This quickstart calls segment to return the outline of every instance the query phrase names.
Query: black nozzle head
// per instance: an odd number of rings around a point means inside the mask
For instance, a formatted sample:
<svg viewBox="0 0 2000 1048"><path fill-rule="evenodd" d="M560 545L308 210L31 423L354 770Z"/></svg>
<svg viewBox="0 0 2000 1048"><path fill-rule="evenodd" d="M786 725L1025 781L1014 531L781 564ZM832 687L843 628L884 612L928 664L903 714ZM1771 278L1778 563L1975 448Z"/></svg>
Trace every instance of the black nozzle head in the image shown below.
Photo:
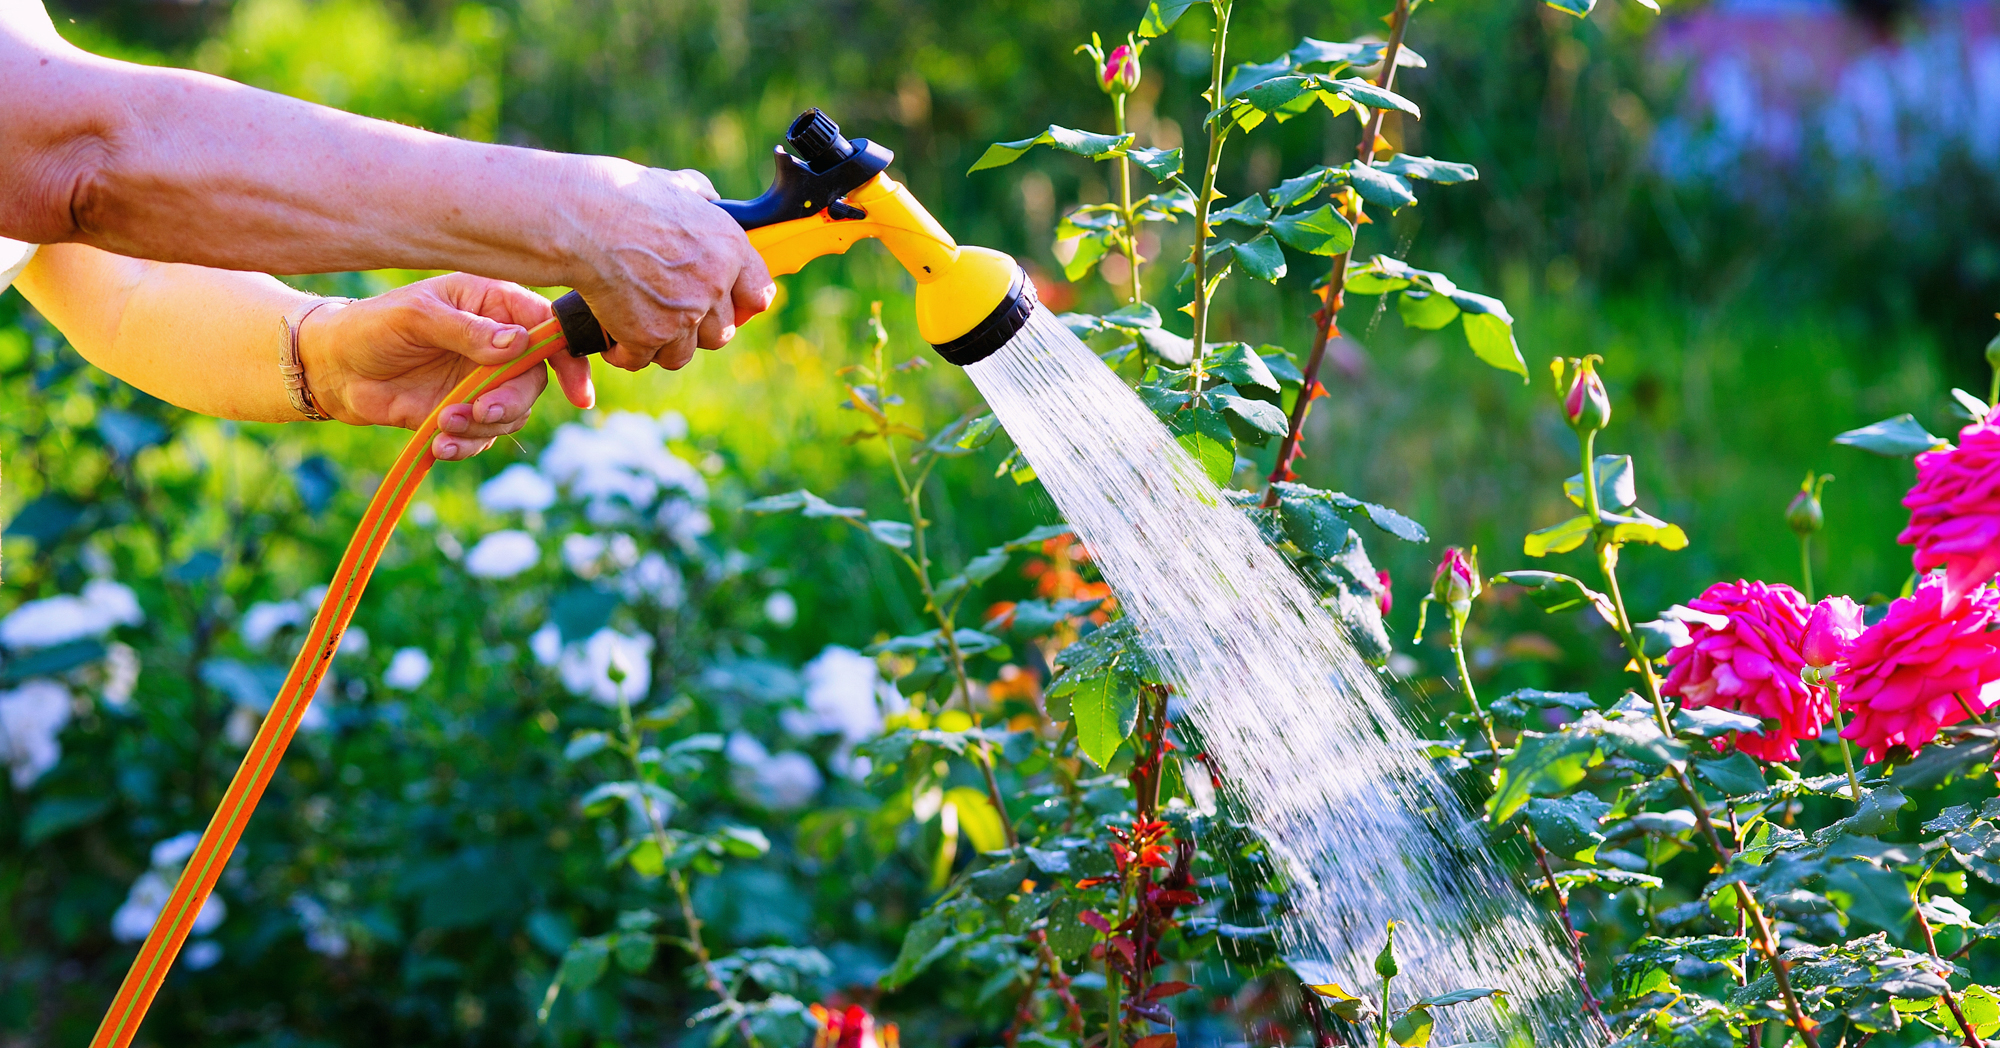
<svg viewBox="0 0 2000 1048"><path fill-rule="evenodd" d="M816 107L806 111L796 118L787 133L786 142L794 154L816 172L822 172L853 155L857 149L847 138L843 137L837 124Z"/></svg>
<svg viewBox="0 0 2000 1048"><path fill-rule="evenodd" d="M963 367L979 362L1008 344L1025 325L1038 305L1033 284L1018 265L1007 294L989 315L968 333L947 343L934 345L935 351L948 362Z"/></svg>

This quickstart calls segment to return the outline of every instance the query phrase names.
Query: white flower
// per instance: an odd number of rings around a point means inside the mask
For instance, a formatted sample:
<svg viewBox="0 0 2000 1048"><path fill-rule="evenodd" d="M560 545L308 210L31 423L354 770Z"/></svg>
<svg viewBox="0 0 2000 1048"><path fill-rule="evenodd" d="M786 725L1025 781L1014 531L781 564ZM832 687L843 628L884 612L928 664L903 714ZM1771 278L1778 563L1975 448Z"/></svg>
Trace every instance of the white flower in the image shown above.
<svg viewBox="0 0 2000 1048"><path fill-rule="evenodd" d="M882 677L876 660L844 646L829 645L803 668L805 711L788 711L784 719L787 730L800 735L839 733L846 748L880 733L884 723L883 711L901 709L906 701Z"/></svg>
<svg viewBox="0 0 2000 1048"><path fill-rule="evenodd" d="M141 669L140 657L134 648L121 642L113 642L107 646L101 695L110 706L122 708L130 701L136 687Z"/></svg>
<svg viewBox="0 0 2000 1048"><path fill-rule="evenodd" d="M413 691L426 681L432 670L432 661L425 652L415 647L405 647L395 651L383 676L385 686L403 691Z"/></svg>
<svg viewBox="0 0 2000 1048"><path fill-rule="evenodd" d="M223 953L221 945L211 940L189 941L180 954L178 960L180 965L189 971L201 971L213 966L220 961Z"/></svg>
<svg viewBox="0 0 2000 1048"><path fill-rule="evenodd" d="M599 630L581 644L572 644L564 647L557 662L557 671L565 687L573 694L609 705L617 704L621 694L628 702L637 703L648 694L650 687L650 657L654 644L652 636L627 635L607 627ZM624 680L614 683L609 676L614 666L622 672Z"/></svg>
<svg viewBox="0 0 2000 1048"><path fill-rule="evenodd" d="M0 621L0 643L11 648L34 648L49 647L103 634L118 626L140 624L144 618L135 596L128 587L108 579L94 579L86 584L79 595L63 595L27 602Z"/></svg>
<svg viewBox="0 0 2000 1048"><path fill-rule="evenodd" d="M510 529L491 533L483 537L465 557L464 566L468 573L480 578L499 579L510 578L531 568L539 561L541 551L535 539L524 531Z"/></svg>
<svg viewBox="0 0 2000 1048"><path fill-rule="evenodd" d="M725 747L725 755L733 765L732 780L739 789L773 810L792 810L810 804L823 784L823 779L816 765L804 754L792 751L771 755L759 741L743 732L736 732L729 738Z"/></svg>
<svg viewBox="0 0 2000 1048"><path fill-rule="evenodd" d="M515 463L505 468L497 475L480 486L477 497L481 506L491 512L523 511L538 512L553 506L557 496L555 485L533 467L524 463Z"/></svg>
<svg viewBox="0 0 2000 1048"><path fill-rule="evenodd" d="M50 679L33 679L11 691L0 693L0 750L9 764L15 789L25 789L58 763L62 754L59 736L72 714L72 698L68 688Z"/></svg>
<svg viewBox="0 0 2000 1048"><path fill-rule="evenodd" d="M331 915L325 906L306 894L296 894L290 901L291 908L297 916L304 931L308 949L323 956L337 958L345 956L349 950L350 944L340 925Z"/></svg>
<svg viewBox="0 0 2000 1048"><path fill-rule="evenodd" d="M798 609L796 599L786 591L773 591L766 599L763 606L763 611L765 618L780 629L787 629L797 621Z"/></svg>
<svg viewBox="0 0 2000 1048"><path fill-rule="evenodd" d="M253 648L263 648L279 630L289 626L299 626L307 620L308 609L301 601L255 602L240 619L237 628L245 643Z"/></svg>
<svg viewBox="0 0 2000 1048"><path fill-rule="evenodd" d="M199 843L200 833L188 831L157 843L153 848L150 857L151 868L134 882L125 901L114 913L111 926L114 938L122 942L139 941L147 936L172 893L172 883ZM227 906L219 896L210 895L192 924L191 935L204 935L214 930L226 918Z"/></svg>
<svg viewBox="0 0 2000 1048"><path fill-rule="evenodd" d="M559 627L553 621L546 623L532 634L529 641L530 650L537 663L543 666L555 666L562 652L562 641Z"/></svg>
<svg viewBox="0 0 2000 1048"><path fill-rule="evenodd" d="M366 655L369 649L370 638L364 628L354 625L349 625L342 635L337 655L352 656L357 657Z"/></svg>
<svg viewBox="0 0 2000 1048"><path fill-rule="evenodd" d="M685 434L685 423L676 416L655 418L619 411L604 418L599 427L572 423L561 426L539 460L542 473L549 479L568 488L572 497L587 500L586 518L601 527L633 519L635 513L650 508L664 491L679 491L695 501L705 501L708 487L698 470L666 449L665 442Z"/></svg>
<svg viewBox="0 0 2000 1048"><path fill-rule="evenodd" d="M562 559L571 572L585 579L594 578L600 571L599 563L606 549L607 541L602 535L572 533L564 536L561 548Z"/></svg>
<svg viewBox="0 0 2000 1048"><path fill-rule="evenodd" d="M680 571L657 552L647 552L620 581L620 589L628 598L648 600L661 608L670 609L679 607L686 599L685 581Z"/></svg>

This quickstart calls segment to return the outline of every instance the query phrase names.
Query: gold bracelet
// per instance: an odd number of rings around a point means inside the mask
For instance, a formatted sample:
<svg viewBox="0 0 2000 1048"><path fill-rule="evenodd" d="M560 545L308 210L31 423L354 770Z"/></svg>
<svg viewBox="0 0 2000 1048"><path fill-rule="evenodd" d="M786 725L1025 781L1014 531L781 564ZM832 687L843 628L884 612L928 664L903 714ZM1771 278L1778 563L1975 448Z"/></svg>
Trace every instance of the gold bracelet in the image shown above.
<svg viewBox="0 0 2000 1048"><path fill-rule="evenodd" d="M280 368L292 407L308 419L314 421L327 421L332 419L320 407L309 386L302 361L300 347L300 336L304 322L315 310L331 302L352 303L352 298L315 298L295 308L281 318L282 330Z"/></svg>

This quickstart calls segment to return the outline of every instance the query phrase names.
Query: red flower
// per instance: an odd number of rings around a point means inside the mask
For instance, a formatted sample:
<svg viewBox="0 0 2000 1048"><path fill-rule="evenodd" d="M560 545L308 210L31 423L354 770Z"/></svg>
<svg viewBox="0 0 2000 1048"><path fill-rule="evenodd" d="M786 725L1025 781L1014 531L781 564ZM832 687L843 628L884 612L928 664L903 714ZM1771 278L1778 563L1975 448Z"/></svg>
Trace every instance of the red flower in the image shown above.
<svg viewBox="0 0 2000 1048"><path fill-rule="evenodd" d="M1863 632L1846 653L1847 663L1837 674L1842 708L1855 714L1842 735L1866 747L1868 762L1880 761L1896 745L1915 753L1936 738L1940 728L2000 704L2000 633L1987 629L2000 609L2000 591L1980 588L1946 609L1947 581L1931 575L1923 580L1912 597L1895 600L1882 620Z"/></svg>
<svg viewBox="0 0 2000 1048"><path fill-rule="evenodd" d="M1898 537L1899 543L1916 546L1912 559L1919 573L1941 565L1945 570L1942 611L1948 615L1963 596L2000 572L2000 425L1975 423L1961 430L1959 447L1916 455L1918 480L1901 502L1911 511L1910 523Z"/></svg>
<svg viewBox="0 0 2000 1048"><path fill-rule="evenodd" d="M1848 647L1863 630L1862 609L1850 598L1844 596L1828 597L1814 606L1808 617L1800 650L1806 664L1816 668L1830 667L1845 660Z"/></svg>
<svg viewBox="0 0 2000 1048"><path fill-rule="evenodd" d="M1101 73L1101 88L1108 94L1127 94L1135 90L1140 82L1141 73L1138 51L1132 45L1118 45L1106 56Z"/></svg>
<svg viewBox="0 0 2000 1048"><path fill-rule="evenodd" d="M1682 697L1689 708L1723 707L1761 718L1767 727L1763 733L1734 733L1733 743L1741 751L1766 760L1797 760L1797 741L1816 739L1832 714L1823 688L1808 686L1799 677L1806 663L1800 651L1808 608L1802 596L1787 585L1740 581L1714 584L1688 606L1729 620L1721 629L1697 622L1690 625L1691 643L1674 649L1666 658L1671 668L1662 691Z"/></svg>

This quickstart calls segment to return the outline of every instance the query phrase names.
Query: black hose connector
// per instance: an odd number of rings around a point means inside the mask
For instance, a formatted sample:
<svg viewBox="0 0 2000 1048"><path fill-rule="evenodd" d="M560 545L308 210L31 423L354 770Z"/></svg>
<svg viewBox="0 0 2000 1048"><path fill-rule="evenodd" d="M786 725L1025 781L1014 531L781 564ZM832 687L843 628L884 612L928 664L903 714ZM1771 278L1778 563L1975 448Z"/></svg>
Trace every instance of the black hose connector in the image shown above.
<svg viewBox="0 0 2000 1048"><path fill-rule="evenodd" d="M1021 268L1017 266L1008 293L989 315L966 334L943 344L936 344L933 348L947 362L963 367L979 362L1009 343L1025 325L1038 304L1033 285Z"/></svg>

